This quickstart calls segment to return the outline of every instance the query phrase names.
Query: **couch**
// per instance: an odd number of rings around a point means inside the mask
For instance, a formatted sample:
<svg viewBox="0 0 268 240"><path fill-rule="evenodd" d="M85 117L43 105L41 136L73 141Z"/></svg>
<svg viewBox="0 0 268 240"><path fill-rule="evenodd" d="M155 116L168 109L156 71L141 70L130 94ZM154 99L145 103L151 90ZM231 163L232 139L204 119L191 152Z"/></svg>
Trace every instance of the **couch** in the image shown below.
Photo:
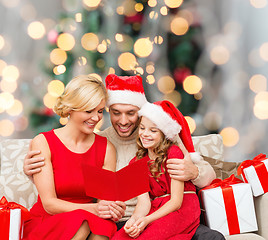
<svg viewBox="0 0 268 240"><path fill-rule="evenodd" d="M8 201L14 201L30 209L37 199L37 191L34 185L23 173L23 161L28 149L30 139L9 139L0 141L0 197L5 196ZM236 174L236 170L239 164L235 162L223 162L223 144L221 136L218 134L209 134L211 135L197 136L193 137L195 148L214 168L218 178L224 179L232 174ZM254 198L259 231L252 233L247 233L228 236L225 236L227 240L261 240L268 239L268 193L264 194L264 195Z"/></svg>

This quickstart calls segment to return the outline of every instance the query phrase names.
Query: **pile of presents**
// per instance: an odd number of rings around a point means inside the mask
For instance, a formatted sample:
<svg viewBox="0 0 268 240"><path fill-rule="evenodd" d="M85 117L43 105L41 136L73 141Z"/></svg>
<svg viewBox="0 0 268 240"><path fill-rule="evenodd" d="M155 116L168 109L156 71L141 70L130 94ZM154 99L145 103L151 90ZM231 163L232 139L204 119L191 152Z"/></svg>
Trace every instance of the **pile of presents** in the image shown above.
<svg viewBox="0 0 268 240"><path fill-rule="evenodd" d="M232 175L228 178L223 180L216 179L208 186L200 190L199 192L202 205L205 211L205 217L206 225L212 229L220 231L224 236L256 231L258 230L254 205L253 197L256 197L268 192L268 160L265 154L260 154L252 160L247 160L241 163L238 169L238 175L242 175L243 181Z"/></svg>
<svg viewBox="0 0 268 240"><path fill-rule="evenodd" d="M200 197L205 213L206 222L207 226L222 233L224 235L230 235L248 232L257 231L258 229L255 212L253 197L256 197L268 192L268 160L265 154L260 154L252 160L247 160L241 163L238 169L238 174L242 174L243 181L232 175L228 178L223 180L219 179L215 179L210 185L204 188L199 191ZM21 239L23 227L23 222L29 218L29 211L22 206L16 203L7 201L4 196L0 201L0 240L17 239Z"/></svg>

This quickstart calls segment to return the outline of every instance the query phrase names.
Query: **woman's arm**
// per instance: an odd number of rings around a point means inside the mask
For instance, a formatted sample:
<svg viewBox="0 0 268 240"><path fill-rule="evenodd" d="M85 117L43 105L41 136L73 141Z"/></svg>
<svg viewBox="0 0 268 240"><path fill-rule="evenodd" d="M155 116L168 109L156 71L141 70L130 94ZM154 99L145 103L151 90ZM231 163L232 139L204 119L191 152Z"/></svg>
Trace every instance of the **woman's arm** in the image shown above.
<svg viewBox="0 0 268 240"><path fill-rule="evenodd" d="M58 213L67 212L78 209L83 209L97 215L98 213L97 208L97 204L95 203L81 204L73 203L59 199L58 199L56 194L54 180L52 163L51 162L51 156L49 147L44 135L40 134L33 139L32 144L32 150L41 150L42 154L44 158L45 165L43 166L42 171L34 174L33 176L34 182L36 186L44 208L46 212L53 215Z"/></svg>

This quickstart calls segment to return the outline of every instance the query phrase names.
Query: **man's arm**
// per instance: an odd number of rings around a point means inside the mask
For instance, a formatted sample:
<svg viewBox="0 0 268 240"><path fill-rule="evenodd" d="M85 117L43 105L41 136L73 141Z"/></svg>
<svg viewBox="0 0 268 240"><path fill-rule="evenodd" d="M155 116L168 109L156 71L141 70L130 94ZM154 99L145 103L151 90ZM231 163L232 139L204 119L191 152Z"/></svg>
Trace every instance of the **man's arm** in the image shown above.
<svg viewBox="0 0 268 240"><path fill-rule="evenodd" d="M24 159L24 163L23 168L24 173L33 181L33 174L38 173L41 171L41 167L45 166L44 165L44 157L43 157L39 155L41 152L40 150L32 150L32 142L31 140L29 147L28 152ZM37 156L38 155L40 156Z"/></svg>
<svg viewBox="0 0 268 240"><path fill-rule="evenodd" d="M193 163L191 159L191 156L182 143L180 143L179 146L182 151L184 155L184 159L168 159L167 161L167 165L168 171L171 177L171 178L182 181L187 181L191 180L196 187L202 188L210 184L216 177L215 171L209 163L205 161L201 157L200 161Z"/></svg>

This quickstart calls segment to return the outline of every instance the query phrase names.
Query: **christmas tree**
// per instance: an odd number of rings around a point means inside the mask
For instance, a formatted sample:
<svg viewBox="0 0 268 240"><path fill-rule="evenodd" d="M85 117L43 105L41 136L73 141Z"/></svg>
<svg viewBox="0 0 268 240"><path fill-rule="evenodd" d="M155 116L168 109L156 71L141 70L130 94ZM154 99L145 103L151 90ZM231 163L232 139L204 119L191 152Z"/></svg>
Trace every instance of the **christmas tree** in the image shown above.
<svg viewBox="0 0 268 240"><path fill-rule="evenodd" d="M142 1L126 0L121 3L117 1L102 1L84 0L82 4L66 1L66 11L60 15L58 22L55 27L47 33L48 45L47 55L41 61L42 70L46 73L51 81L48 84L48 91L44 98L36 101L34 110L30 113L30 124L36 133L58 127L66 123L67 119L60 119L52 110L56 97L61 94L66 84L75 76L79 74L94 74L97 78L104 79L107 74L112 73L119 75L130 75L137 74L143 77L147 99L152 102L158 100L166 99L174 103L184 115L190 115L196 112L199 100L203 97L200 91L202 87L202 82L195 74L195 68L202 49L202 43L200 35L201 30L194 5L191 1L175 0L155 1L157 0Z"/></svg>

